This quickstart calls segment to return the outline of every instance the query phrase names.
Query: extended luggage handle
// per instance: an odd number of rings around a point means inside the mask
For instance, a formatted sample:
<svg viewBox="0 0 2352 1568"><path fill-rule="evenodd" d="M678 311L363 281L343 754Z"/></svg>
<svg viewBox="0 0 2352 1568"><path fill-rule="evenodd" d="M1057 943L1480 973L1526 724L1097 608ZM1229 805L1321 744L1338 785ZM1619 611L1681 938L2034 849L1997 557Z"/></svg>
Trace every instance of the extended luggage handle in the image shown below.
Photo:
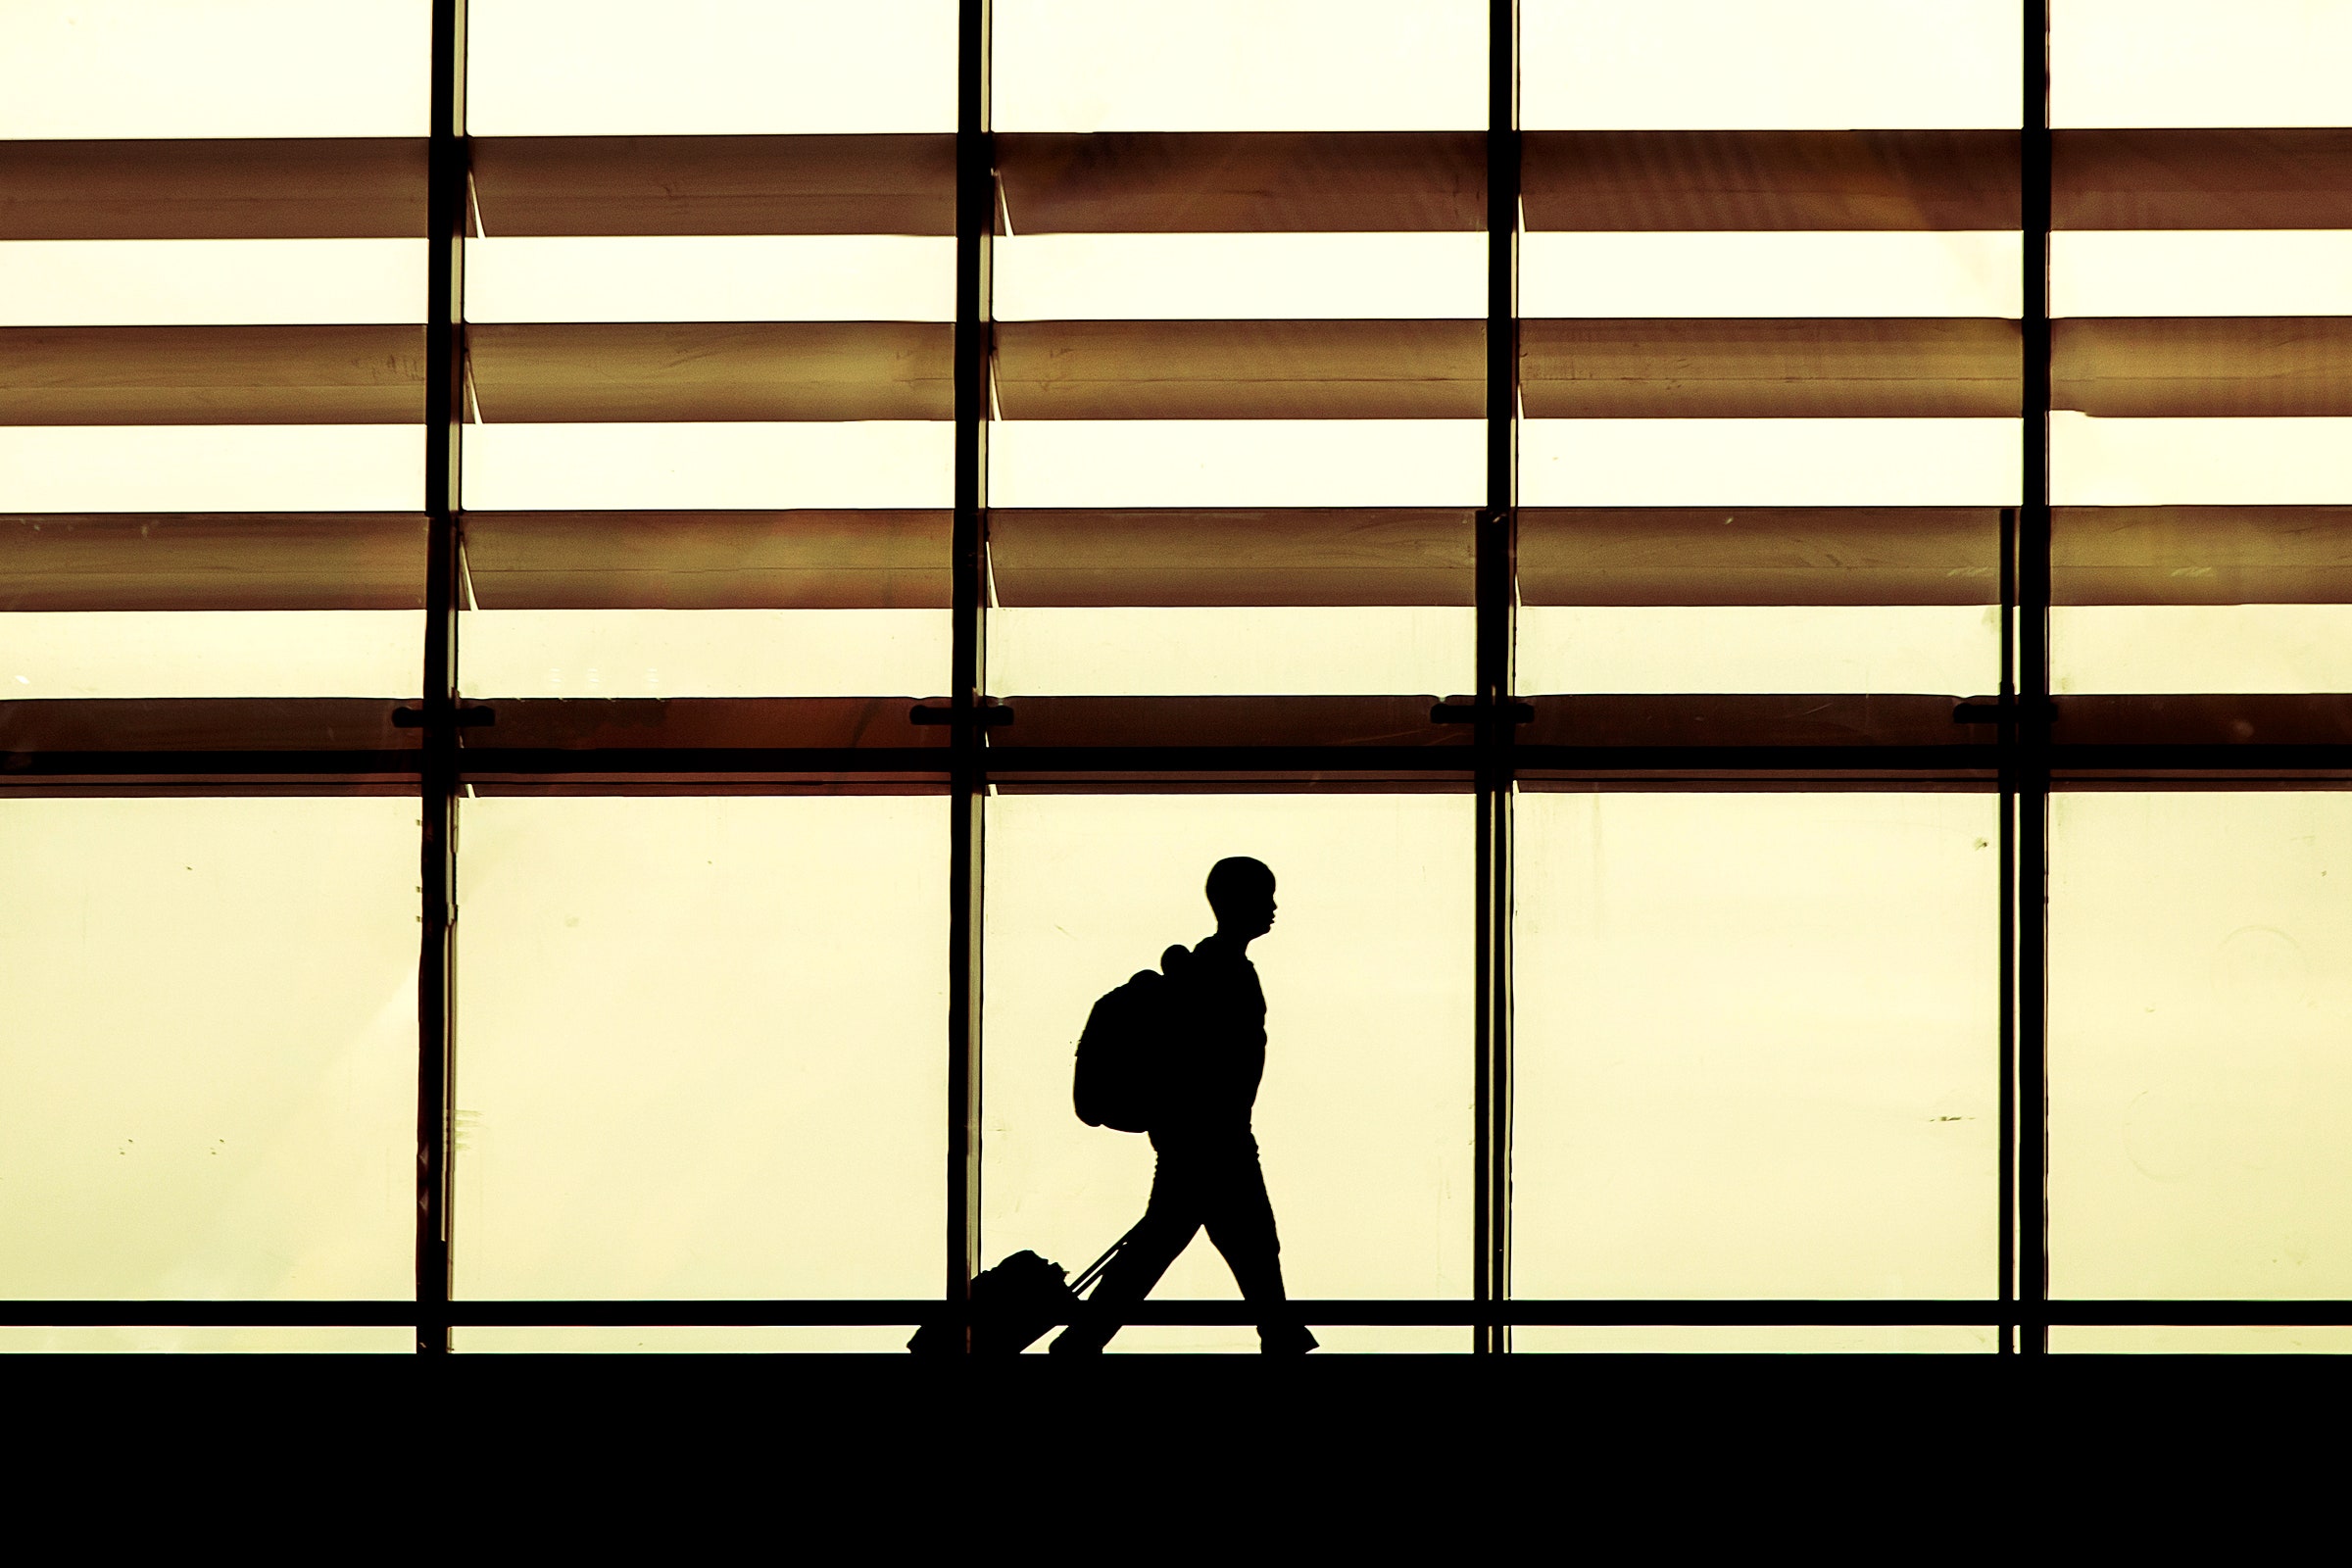
<svg viewBox="0 0 2352 1568"><path fill-rule="evenodd" d="M1083 1296L1086 1290L1096 1283L1112 1259L1131 1240L1137 1229L1142 1228L1140 1223L1121 1237L1071 1283L1069 1289L1074 1296Z"/></svg>

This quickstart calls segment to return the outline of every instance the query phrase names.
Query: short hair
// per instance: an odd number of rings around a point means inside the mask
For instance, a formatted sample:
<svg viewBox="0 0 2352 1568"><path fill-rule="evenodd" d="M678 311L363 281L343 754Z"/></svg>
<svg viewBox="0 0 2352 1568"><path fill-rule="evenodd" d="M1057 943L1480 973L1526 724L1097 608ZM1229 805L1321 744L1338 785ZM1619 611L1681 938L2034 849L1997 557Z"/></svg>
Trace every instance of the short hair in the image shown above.
<svg viewBox="0 0 2352 1568"><path fill-rule="evenodd" d="M1221 911L1238 899L1255 894L1271 895L1276 885L1274 873L1264 862L1250 857L1232 857L1221 859L1210 868L1205 885L1206 898L1212 908Z"/></svg>

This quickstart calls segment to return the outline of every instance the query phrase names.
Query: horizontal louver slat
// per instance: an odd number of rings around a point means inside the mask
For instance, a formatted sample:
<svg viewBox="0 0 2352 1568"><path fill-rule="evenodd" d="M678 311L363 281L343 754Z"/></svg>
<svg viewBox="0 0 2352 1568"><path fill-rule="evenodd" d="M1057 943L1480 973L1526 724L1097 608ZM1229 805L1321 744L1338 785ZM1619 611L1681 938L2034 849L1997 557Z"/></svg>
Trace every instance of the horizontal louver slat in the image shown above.
<svg viewBox="0 0 2352 1568"><path fill-rule="evenodd" d="M1478 418L1484 411L1483 321L1037 321L997 325L996 384L1000 413L1010 419Z"/></svg>
<svg viewBox="0 0 2352 1568"><path fill-rule="evenodd" d="M2352 228L2352 128L2128 129L2062 129L2053 133L2053 226L2080 229Z"/></svg>
<svg viewBox="0 0 2352 1568"><path fill-rule="evenodd" d="M0 240L113 239L421 237L424 233L428 144L421 138L367 139L70 140L10 142L0 152Z"/></svg>
<svg viewBox="0 0 2352 1568"><path fill-rule="evenodd" d="M2155 417L2184 416L2312 416L2352 415L2352 318L2074 318L2053 322L2052 407L2113 417Z"/></svg>
<svg viewBox="0 0 2352 1568"><path fill-rule="evenodd" d="M424 328L386 324L271 326L122 326L0 328L0 423L24 425L246 423L267 424L417 423L423 417Z"/></svg>
<svg viewBox="0 0 2352 1568"><path fill-rule="evenodd" d="M468 513L462 518L468 579L476 605L485 610L946 609L952 601L948 557L951 514L945 511L874 511L867 512L693 513Z"/></svg>
<svg viewBox="0 0 2352 1568"><path fill-rule="evenodd" d="M945 322L755 322L747 323L579 323L477 324L466 331L476 412L487 422L805 420L944 420L952 417L953 325Z"/></svg>
<svg viewBox="0 0 2352 1568"><path fill-rule="evenodd" d="M1886 508L1530 509L1521 511L1516 560L1521 599L1529 605L1600 606L1811 605L1964 605L1999 602L1997 509Z"/></svg>
<svg viewBox="0 0 2352 1568"><path fill-rule="evenodd" d="M422 514L48 514L0 516L0 612L136 611L421 610L427 523Z"/></svg>
<svg viewBox="0 0 2352 1568"><path fill-rule="evenodd" d="M2352 602L2352 507L2159 506L2155 507L2058 507L2053 511L2052 584L2054 602L2064 605L2260 604L2324 604Z"/></svg>
<svg viewBox="0 0 2352 1568"><path fill-rule="evenodd" d="M2018 134L2012 130L1651 131L1536 131L1525 135L1523 198L1527 227L1542 230L1984 230L2015 228L2018 223Z"/></svg>
<svg viewBox="0 0 2352 1568"><path fill-rule="evenodd" d="M991 574L1000 605L1007 607L1473 605L1472 514L1467 511L1304 509L1219 511L995 511L989 517Z"/></svg>
<svg viewBox="0 0 2352 1568"><path fill-rule="evenodd" d="M575 235L876 234L946 235L954 233L956 157L952 134L785 136L485 137L470 141L473 191L481 231L492 236Z"/></svg>
<svg viewBox="0 0 2352 1568"><path fill-rule="evenodd" d="M1093 134L1001 134L995 138L1004 207L999 219L1013 234L1089 232L1476 231L1486 226L1484 134L1466 132L1108 132Z"/></svg>
<svg viewBox="0 0 2352 1568"><path fill-rule="evenodd" d="M1841 320L1775 319L1525 320L1520 323L1523 410L1530 418L1613 417L2015 417L2019 409L2021 346L2017 322L1997 319L1869 318Z"/></svg>

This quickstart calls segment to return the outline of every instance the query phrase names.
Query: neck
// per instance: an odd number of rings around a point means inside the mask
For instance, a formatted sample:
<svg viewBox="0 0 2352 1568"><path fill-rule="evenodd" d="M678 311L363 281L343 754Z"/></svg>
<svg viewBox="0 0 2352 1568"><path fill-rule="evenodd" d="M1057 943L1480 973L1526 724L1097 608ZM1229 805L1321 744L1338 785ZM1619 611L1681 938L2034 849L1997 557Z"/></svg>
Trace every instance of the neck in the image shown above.
<svg viewBox="0 0 2352 1568"><path fill-rule="evenodd" d="M1252 932L1247 933L1220 923L1215 933L1216 938L1229 945L1240 955L1246 955L1248 947L1257 933Z"/></svg>

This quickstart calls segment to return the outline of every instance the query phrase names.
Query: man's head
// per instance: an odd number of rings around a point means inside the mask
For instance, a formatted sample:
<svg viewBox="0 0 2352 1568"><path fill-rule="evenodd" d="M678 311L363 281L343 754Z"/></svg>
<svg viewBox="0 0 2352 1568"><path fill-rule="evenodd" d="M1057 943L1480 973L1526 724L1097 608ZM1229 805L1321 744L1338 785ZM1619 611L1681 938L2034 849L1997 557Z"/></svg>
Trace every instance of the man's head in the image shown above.
<svg viewBox="0 0 2352 1568"><path fill-rule="evenodd" d="M1247 940L1264 934L1275 921L1275 874L1261 861L1245 856L1220 859L1209 871L1205 889L1207 899L1217 917L1219 933Z"/></svg>

